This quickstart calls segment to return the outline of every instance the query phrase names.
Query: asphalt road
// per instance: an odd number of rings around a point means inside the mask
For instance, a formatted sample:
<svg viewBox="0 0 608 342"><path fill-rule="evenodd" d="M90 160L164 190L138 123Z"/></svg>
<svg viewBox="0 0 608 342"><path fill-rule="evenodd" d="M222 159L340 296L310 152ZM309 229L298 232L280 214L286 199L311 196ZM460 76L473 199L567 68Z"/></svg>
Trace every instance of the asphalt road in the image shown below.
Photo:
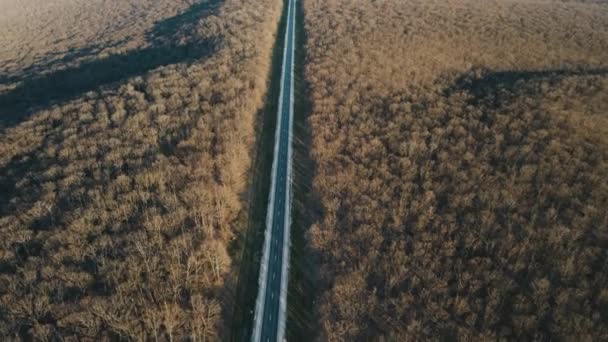
<svg viewBox="0 0 608 342"><path fill-rule="evenodd" d="M285 328L289 256L290 245L292 149L293 113L293 79L295 36L295 0L289 0L281 79L281 86L277 117L277 129L275 135L275 144L272 170L271 187L266 224L264 248L260 270L259 287L256 304L252 341L274 342L284 340Z"/></svg>

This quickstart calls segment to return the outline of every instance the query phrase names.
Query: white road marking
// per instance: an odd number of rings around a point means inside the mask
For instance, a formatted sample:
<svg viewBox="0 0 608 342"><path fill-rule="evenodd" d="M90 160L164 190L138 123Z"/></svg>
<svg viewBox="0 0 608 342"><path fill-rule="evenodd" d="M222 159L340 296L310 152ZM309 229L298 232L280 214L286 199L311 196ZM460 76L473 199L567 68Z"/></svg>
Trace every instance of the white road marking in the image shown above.
<svg viewBox="0 0 608 342"><path fill-rule="evenodd" d="M288 266L289 262L289 250L291 194L290 182L283 183L284 171L287 179L291 179L292 163L292 151L293 101L294 97L293 84L295 37L295 0L289 0L282 68L281 72L277 127L275 133L274 159L272 166L272 172L271 189L267 214L263 256L260 271L258 297L257 295L252 342L259 342L264 339L269 342L276 331L276 341L284 341L285 326ZM282 271L279 292L279 305L276 326L273 324L275 312L273 307L266 311L265 304L268 289L267 279L270 266L270 249L273 238L273 233L278 233L279 229L283 229L282 263L278 265ZM262 324L267 329L276 330L262 337ZM274 222L280 217L282 208L286 210L282 222ZM289 117L284 117L283 104L288 105L288 111ZM272 272L272 280L276 279L276 272ZM280 187L276 188L276 181L281 181ZM278 261L278 253L274 253L274 259ZM286 170L284 165L278 164L287 161ZM274 243L277 248L279 241L275 239ZM271 298L274 299L275 292L271 292ZM289 96L289 103L287 103L285 96ZM283 208L283 195L286 200ZM276 204L275 197L279 197Z"/></svg>

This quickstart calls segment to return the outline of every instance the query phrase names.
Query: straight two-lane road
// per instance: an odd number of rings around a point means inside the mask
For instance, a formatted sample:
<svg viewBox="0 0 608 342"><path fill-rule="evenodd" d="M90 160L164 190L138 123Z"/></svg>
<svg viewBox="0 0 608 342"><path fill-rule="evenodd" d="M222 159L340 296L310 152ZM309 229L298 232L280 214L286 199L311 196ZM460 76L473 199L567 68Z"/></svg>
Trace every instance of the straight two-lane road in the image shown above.
<svg viewBox="0 0 608 342"><path fill-rule="evenodd" d="M287 291L290 244L292 152L292 137L294 109L293 78L295 39L295 0L289 0L285 34L285 39L277 119L277 123L269 200L262 260L260 268L259 285L256 303L252 341L257 342L271 342L284 340L286 320Z"/></svg>

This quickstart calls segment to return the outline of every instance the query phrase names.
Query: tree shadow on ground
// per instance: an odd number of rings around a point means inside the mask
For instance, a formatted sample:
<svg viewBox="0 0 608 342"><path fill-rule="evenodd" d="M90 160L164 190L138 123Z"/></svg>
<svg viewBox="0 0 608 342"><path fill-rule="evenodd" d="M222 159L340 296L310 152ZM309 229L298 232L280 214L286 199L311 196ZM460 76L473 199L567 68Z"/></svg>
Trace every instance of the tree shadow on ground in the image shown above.
<svg viewBox="0 0 608 342"><path fill-rule="evenodd" d="M215 48L214 41L199 41L190 38L186 43L181 43L177 36L187 34L188 29L195 26L198 21L215 13L222 0L211 0L194 4L183 13L171 18L159 22L145 35L150 47L136 50L85 63L79 66L58 71L43 75L33 75L29 77L25 77L20 85L4 94L0 95L0 128L4 129L17 124L26 119L36 110L73 99L87 92L112 83L142 74L162 66L198 60L211 54Z"/></svg>
<svg viewBox="0 0 608 342"><path fill-rule="evenodd" d="M463 90L470 92L473 96L473 103L494 93L498 90L502 90L511 91L522 84L521 82L544 80L551 82L557 82L565 77L578 76L604 76L608 75L608 68L579 68L577 69L556 69L536 71L493 71L485 69L476 69L468 72L456 79L453 86L447 89L446 95Z"/></svg>
<svg viewBox="0 0 608 342"><path fill-rule="evenodd" d="M19 83L32 78L39 77L48 70L58 70L69 65L73 65L82 59L93 58L103 50L115 48L127 43L129 39L125 38L111 43L101 44L93 44L80 48L72 48L62 51L53 51L43 55L40 59L41 61L12 73L7 72L5 75L0 75L0 85L9 85ZM57 56L63 56L60 58Z"/></svg>

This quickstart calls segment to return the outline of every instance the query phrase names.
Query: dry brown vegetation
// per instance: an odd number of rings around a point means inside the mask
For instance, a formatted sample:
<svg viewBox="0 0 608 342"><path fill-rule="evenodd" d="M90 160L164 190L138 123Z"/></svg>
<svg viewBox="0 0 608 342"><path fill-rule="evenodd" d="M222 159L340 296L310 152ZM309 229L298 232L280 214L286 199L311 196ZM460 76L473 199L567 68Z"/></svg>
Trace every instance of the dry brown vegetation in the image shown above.
<svg viewBox="0 0 608 342"><path fill-rule="evenodd" d="M0 4L0 63L0 90L14 87L25 76L48 73L63 68L72 67L84 62L102 58L149 45L145 38L146 32L151 29L156 21L175 16L197 1L193 0L129 0L125 1L109 0L3 0Z"/></svg>
<svg viewBox="0 0 608 342"><path fill-rule="evenodd" d="M321 204L321 213L309 236L320 266L321 289L317 307L322 340L361 340L385 338L391 340L457 339L462 340L568 340L576 337L586 340L608 340L608 181L608 6L605 2L430 0L306 0L307 60L306 76L311 86L312 156L317 166L313 186Z"/></svg>
<svg viewBox="0 0 608 342"><path fill-rule="evenodd" d="M28 75L27 69L36 70L38 65L16 66L13 73L21 78L16 86L7 86L0 98L0 114L9 117L0 134L0 335L7 339L97 340L122 338L137 340L162 339L222 339L230 309L226 295L235 279L228 247L237 230L235 220L242 207L240 194L245 190L250 148L254 137L255 113L262 104L281 2L276 0L211 2L122 0L105 0L89 8L89 1L72 1L81 7L64 12L83 27L89 22L81 18L98 18L102 26L123 17L109 30L120 36L124 34L121 24L128 25L144 16L143 28L159 15L173 14L142 33L146 42L118 55L100 56L51 69L43 75ZM1 6L18 6L5 14L22 11L38 14L33 8L19 9L24 2L43 6L40 1L3 1ZM11 32L21 32L33 24L3 21L2 25L17 26ZM97 35L73 28L83 40L97 39ZM50 1L57 12L68 1ZM114 13L115 8L129 9L124 14Z"/></svg>

